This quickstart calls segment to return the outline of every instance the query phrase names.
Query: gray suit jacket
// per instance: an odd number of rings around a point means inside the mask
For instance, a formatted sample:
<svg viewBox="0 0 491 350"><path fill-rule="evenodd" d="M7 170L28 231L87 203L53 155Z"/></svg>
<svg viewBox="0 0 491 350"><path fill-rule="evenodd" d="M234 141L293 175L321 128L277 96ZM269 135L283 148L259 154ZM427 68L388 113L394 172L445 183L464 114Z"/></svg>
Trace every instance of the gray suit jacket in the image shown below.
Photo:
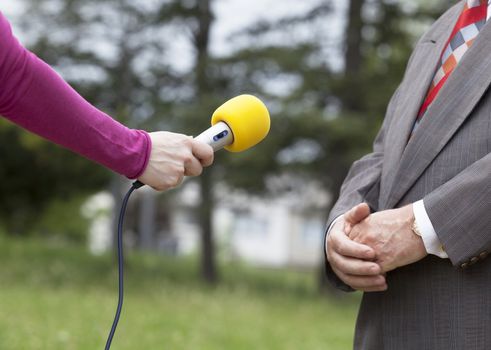
<svg viewBox="0 0 491 350"><path fill-rule="evenodd" d="M366 202L376 211L399 207L422 199L438 236L450 258L444 260L431 255L416 263L395 270L387 274L388 288L386 292L364 294L358 315L354 349L380 350L385 349L451 350L491 349L491 258L485 259L491 250L491 104L491 22L484 27L473 45L465 55L428 110L411 140L407 143L409 134L432 79L443 48L462 8L460 2L444 14L419 41L409 61L403 81L390 101L384 123L374 144L374 152L354 163L342 187L340 198L331 212L329 222L360 202ZM329 279L340 289L351 290L334 275L328 264L327 271Z"/></svg>

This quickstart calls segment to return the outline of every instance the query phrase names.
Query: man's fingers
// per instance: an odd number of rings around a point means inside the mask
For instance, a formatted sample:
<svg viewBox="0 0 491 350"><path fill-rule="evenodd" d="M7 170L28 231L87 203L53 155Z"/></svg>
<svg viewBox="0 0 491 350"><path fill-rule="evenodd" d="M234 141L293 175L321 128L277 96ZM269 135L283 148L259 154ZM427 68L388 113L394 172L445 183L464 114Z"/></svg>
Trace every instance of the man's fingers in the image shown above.
<svg viewBox="0 0 491 350"><path fill-rule="evenodd" d="M338 254L335 252L331 252L330 257L330 264L337 269L348 275L369 276L376 276L381 274L382 270L380 266L376 263L364 260L348 257Z"/></svg>
<svg viewBox="0 0 491 350"><path fill-rule="evenodd" d="M212 147L203 142L197 141L193 139L192 142L192 152L195 157L200 160L202 166L205 167L209 166L213 163L214 157L214 153Z"/></svg>
<svg viewBox="0 0 491 350"><path fill-rule="evenodd" d="M345 283L354 289L368 292L381 291L386 290L387 286L385 277L381 275L373 276L362 276L350 275L343 272L334 268L333 269L334 271L339 278Z"/></svg>
<svg viewBox="0 0 491 350"><path fill-rule="evenodd" d="M375 251L370 247L361 243L355 242L348 238L344 232L336 230L333 230L330 235L329 240L329 244L334 251L341 255L361 259L370 260L375 258Z"/></svg>
<svg viewBox="0 0 491 350"><path fill-rule="evenodd" d="M366 245L352 241L344 232L340 225L335 225L326 241L326 251L328 260L333 270L342 281L354 289L369 292L382 291L387 289L385 277L382 274L382 268L376 263L372 261L375 257L375 251L370 247ZM363 214L364 208L360 207L358 210ZM360 214L355 210L354 215Z"/></svg>
<svg viewBox="0 0 491 350"><path fill-rule="evenodd" d="M346 222L351 225L355 225L370 215L370 210L369 206L365 203L361 203L351 209L346 213L344 215L345 222Z"/></svg>
<svg viewBox="0 0 491 350"><path fill-rule="evenodd" d="M388 288L387 284L382 284L384 285L368 287L357 289L364 292L379 292L386 291Z"/></svg>

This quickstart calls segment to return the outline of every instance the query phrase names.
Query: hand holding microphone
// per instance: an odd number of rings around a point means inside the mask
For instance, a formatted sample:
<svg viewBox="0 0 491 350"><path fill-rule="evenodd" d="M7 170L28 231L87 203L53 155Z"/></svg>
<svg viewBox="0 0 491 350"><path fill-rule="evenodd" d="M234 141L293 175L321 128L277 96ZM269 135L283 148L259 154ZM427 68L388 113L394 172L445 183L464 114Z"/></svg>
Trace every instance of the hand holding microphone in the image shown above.
<svg viewBox="0 0 491 350"><path fill-rule="evenodd" d="M270 126L270 119L268 110L261 100L251 95L241 95L227 101L214 112L211 122L212 126L193 139L192 137L168 132L159 132L151 133L152 147L149 162L143 174L138 180L142 183L146 184L157 190L162 191L178 186L185 176L197 176L201 174L203 169L213 163L213 152L223 148L233 152L241 152L257 144L268 134Z"/></svg>
<svg viewBox="0 0 491 350"><path fill-rule="evenodd" d="M201 174L204 167L210 166L213 162L214 155L212 147L202 142L197 141L189 136L168 132L154 132L149 135L152 142L152 147L148 164L144 172L138 179L141 182L150 186L156 190L163 191L178 186L182 181L185 176L197 176Z"/></svg>

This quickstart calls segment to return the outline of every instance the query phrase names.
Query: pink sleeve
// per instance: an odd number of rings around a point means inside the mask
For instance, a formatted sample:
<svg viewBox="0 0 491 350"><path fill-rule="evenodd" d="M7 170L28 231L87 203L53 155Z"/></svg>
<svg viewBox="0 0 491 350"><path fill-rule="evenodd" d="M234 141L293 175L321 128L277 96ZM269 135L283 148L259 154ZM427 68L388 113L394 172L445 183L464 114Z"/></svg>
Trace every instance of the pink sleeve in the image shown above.
<svg viewBox="0 0 491 350"><path fill-rule="evenodd" d="M0 11L0 114L15 123L30 131L71 150L116 172L131 178L138 178L146 167L150 155L151 143L149 135L143 131L130 129L119 123L87 102L75 91L49 66L19 44L12 34L9 23Z"/></svg>

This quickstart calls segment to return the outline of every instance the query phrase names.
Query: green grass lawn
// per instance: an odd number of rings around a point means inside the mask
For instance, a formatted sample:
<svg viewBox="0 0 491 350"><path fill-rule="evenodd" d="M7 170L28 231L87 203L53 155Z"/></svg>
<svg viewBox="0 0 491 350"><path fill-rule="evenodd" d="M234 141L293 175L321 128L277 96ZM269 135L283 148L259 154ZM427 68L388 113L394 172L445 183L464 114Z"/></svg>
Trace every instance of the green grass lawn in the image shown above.
<svg viewBox="0 0 491 350"><path fill-rule="evenodd" d="M125 304L112 349L188 349L209 350L226 349L309 350L350 349L359 295L329 298L316 292L314 272L274 271L227 264L221 267L222 281L217 287L207 287L198 281L196 264L193 259L172 259L160 256L128 253ZM80 248L50 244L29 240L13 240L0 237L0 349L50 349L103 349L113 317L117 299L115 263L112 256L93 257Z"/></svg>

